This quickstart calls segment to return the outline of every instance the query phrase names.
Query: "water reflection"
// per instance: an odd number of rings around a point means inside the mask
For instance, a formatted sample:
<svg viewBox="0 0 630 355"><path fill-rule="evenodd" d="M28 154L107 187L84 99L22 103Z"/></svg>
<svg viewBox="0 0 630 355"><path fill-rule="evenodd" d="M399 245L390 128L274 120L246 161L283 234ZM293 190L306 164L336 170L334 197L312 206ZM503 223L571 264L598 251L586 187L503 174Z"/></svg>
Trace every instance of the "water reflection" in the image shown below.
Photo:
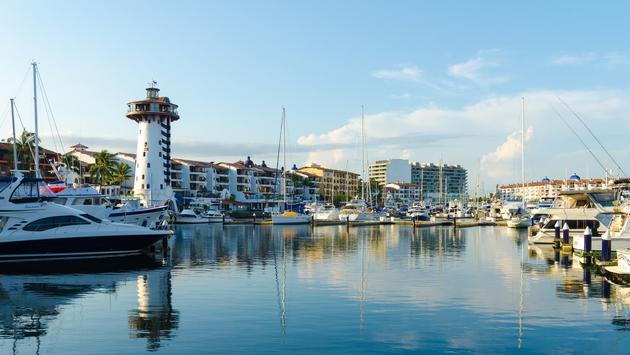
<svg viewBox="0 0 630 355"><path fill-rule="evenodd" d="M37 352L52 343L65 350L73 346L72 340L63 341L65 332L78 335L83 323L65 316L74 305L93 305L79 317L90 325L98 320L109 322L91 327L110 330L101 335L105 340L103 351L132 353L140 351L177 352L184 348L191 352L203 352L210 348L217 352L327 352L357 352L444 351L497 352L507 349L561 351L581 339L611 339L610 330L630 330L630 289L610 283L581 259L549 247L528 245L524 232L497 227L456 229L444 227L415 229L391 225L358 228L293 226L240 226L188 225L177 228L166 263L154 260L83 263L43 273L37 269L0 275L0 338L12 342L6 349L15 353L29 347ZM108 311L97 308L105 299L114 305ZM563 333L550 342L545 335ZM62 324L64 330L51 331ZM103 316L111 309L111 317Z"/></svg>
<svg viewBox="0 0 630 355"><path fill-rule="evenodd" d="M47 264L12 264L0 277L0 337L13 340L12 351L17 354L21 340L35 339L35 353L39 353L41 345L41 338L48 334L50 328L49 324L54 322L64 307L93 294L116 294L121 283L137 278L138 298L138 309L131 312L129 316L129 328L131 337L147 337L149 342L147 346L148 351L158 349L160 338L170 338L170 331L177 327L177 312L172 309L170 293L171 274L168 267L163 267L162 263L152 258L135 257L118 259L114 262L92 261Z"/></svg>

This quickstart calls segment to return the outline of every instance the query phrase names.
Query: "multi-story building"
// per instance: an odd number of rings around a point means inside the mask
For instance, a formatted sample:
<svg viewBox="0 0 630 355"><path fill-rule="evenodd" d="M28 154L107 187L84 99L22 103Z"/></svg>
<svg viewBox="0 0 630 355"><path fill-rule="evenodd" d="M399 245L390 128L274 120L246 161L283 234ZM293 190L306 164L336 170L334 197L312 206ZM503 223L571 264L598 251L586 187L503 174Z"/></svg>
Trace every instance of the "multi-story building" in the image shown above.
<svg viewBox="0 0 630 355"><path fill-rule="evenodd" d="M415 202L420 200L420 190L418 185L414 183L391 183L383 186L383 193L386 200L394 201L395 203L410 206Z"/></svg>
<svg viewBox="0 0 630 355"><path fill-rule="evenodd" d="M411 164L411 182L417 184L420 188L421 199L434 200L464 198L467 193L467 171L460 165L425 163L415 162Z"/></svg>
<svg viewBox="0 0 630 355"><path fill-rule="evenodd" d="M546 177L540 181L532 182L528 182L524 184L520 183L507 184L499 187L499 198L506 200L522 200L535 202L540 200L544 197L556 197L562 191L588 190L593 189L602 189L609 188L614 181L600 178L588 179L581 179L577 174L573 174L569 179L563 180L552 180Z"/></svg>
<svg viewBox="0 0 630 355"><path fill-rule="evenodd" d="M408 160L404 159L390 159L388 160L381 160L371 163L368 168L368 175L369 179L378 182L379 186L392 183L411 183L411 166Z"/></svg>
<svg viewBox="0 0 630 355"><path fill-rule="evenodd" d="M309 174L311 180L319 182L319 194L325 201L332 201L333 197L342 195L349 198L357 195L359 190L359 174L351 172L327 168L317 164L311 164L311 165L303 167L296 171Z"/></svg>

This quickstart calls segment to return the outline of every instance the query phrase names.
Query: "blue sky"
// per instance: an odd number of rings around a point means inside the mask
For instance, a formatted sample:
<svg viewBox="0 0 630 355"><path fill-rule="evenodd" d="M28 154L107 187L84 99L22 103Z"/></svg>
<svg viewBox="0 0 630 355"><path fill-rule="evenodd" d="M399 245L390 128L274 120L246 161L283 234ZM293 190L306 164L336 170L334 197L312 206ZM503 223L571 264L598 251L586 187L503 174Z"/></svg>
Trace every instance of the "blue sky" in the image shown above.
<svg viewBox="0 0 630 355"><path fill-rule="evenodd" d="M274 1L88 2L42 2L10 1L2 6L0 46L0 98L15 97L28 128L32 128L31 87L30 78L20 86L32 59L37 61L65 147L80 141L95 149L134 151L136 130L133 122L124 117L126 101L143 97L146 84L155 79L164 93L180 106L181 119L174 127L175 156L216 161L241 159L248 155L273 162L282 106L287 107L291 160L301 164L316 160L335 167L360 169L358 122L361 105L365 105L370 159L402 157L422 161L445 161L465 165L474 177L479 165L486 190L496 183L513 181L519 177L520 96L526 96L529 137L527 146L528 178L538 179L545 175L560 178L573 171L585 176L602 176L601 168L554 114L552 105L571 122L608 168L614 168L556 99L560 96L579 112L621 163L630 163L630 153L625 145L628 131L630 55L627 16L630 6L618 1L596 6L571 2L532 1L525 3L441 1L363 2L359 1L279 2ZM6 105L0 104L0 136L11 134ZM44 143L53 146L45 114L41 122Z"/></svg>

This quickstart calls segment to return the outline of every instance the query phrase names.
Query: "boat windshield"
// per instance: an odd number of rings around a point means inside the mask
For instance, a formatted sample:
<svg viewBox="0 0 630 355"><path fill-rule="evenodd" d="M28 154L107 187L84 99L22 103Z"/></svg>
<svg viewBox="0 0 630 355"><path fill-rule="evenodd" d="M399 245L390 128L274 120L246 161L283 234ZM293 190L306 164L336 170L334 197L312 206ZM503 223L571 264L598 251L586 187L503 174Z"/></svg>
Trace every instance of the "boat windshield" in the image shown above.
<svg viewBox="0 0 630 355"><path fill-rule="evenodd" d="M47 200L51 200L57 196L49 189L49 188L45 181L42 179L25 178L20 183L16 189L13 192L10 198L10 201L16 203L40 201Z"/></svg>
<svg viewBox="0 0 630 355"><path fill-rule="evenodd" d="M13 176L7 176L3 177L0 177L0 192L5 190L8 186L16 180L17 179Z"/></svg>
<svg viewBox="0 0 630 355"><path fill-rule="evenodd" d="M596 193L592 193L591 196L595 202L599 204L604 207L611 207L615 206L616 197L614 193L610 192L598 192Z"/></svg>

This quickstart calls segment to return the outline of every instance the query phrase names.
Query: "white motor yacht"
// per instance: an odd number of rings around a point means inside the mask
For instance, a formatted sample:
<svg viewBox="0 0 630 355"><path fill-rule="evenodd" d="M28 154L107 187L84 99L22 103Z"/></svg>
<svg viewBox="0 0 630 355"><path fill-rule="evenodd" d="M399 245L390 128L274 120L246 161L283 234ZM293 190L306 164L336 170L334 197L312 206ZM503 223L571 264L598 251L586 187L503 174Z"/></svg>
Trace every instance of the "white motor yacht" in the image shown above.
<svg viewBox="0 0 630 355"><path fill-rule="evenodd" d="M153 230L138 226L115 223L101 219L79 210L51 202L56 196L52 193L43 179L26 178L11 176L0 178L0 262L31 261L126 256L141 253L155 243L173 234L166 230Z"/></svg>
<svg viewBox="0 0 630 355"><path fill-rule="evenodd" d="M339 210L331 203L326 203L318 208L315 212L313 216L316 221L339 221Z"/></svg>
<svg viewBox="0 0 630 355"><path fill-rule="evenodd" d="M341 208L338 219L341 221L348 221L352 222L359 221L371 221L376 219L375 215L368 211L367 205L364 200L360 199L353 199Z"/></svg>
<svg viewBox="0 0 630 355"><path fill-rule="evenodd" d="M203 216L197 213L192 209L184 209L176 215L175 222L177 224L199 224L210 223L209 218Z"/></svg>
<svg viewBox="0 0 630 355"><path fill-rule="evenodd" d="M140 206L140 200L136 198L124 198L120 206L114 206L109 202L105 196L100 193L93 187L89 186L83 187L73 187L57 188L53 202L77 209L102 219L108 219L113 222L138 225L140 226L154 228L158 226L163 219L166 213L167 206L149 207L151 208Z"/></svg>
<svg viewBox="0 0 630 355"><path fill-rule="evenodd" d="M622 213L619 207L615 193L607 190L589 190L585 191L561 191L553 206L547 210L549 216L543 223L536 235L529 237L529 242L536 244L550 244L554 243L555 233L554 228L557 221L561 227L566 223L568 225L570 238L583 236L585 229L587 226L592 230L593 236L593 241L600 240L600 236L607 230L607 225L600 223L599 219L605 219L611 221L614 215Z"/></svg>

